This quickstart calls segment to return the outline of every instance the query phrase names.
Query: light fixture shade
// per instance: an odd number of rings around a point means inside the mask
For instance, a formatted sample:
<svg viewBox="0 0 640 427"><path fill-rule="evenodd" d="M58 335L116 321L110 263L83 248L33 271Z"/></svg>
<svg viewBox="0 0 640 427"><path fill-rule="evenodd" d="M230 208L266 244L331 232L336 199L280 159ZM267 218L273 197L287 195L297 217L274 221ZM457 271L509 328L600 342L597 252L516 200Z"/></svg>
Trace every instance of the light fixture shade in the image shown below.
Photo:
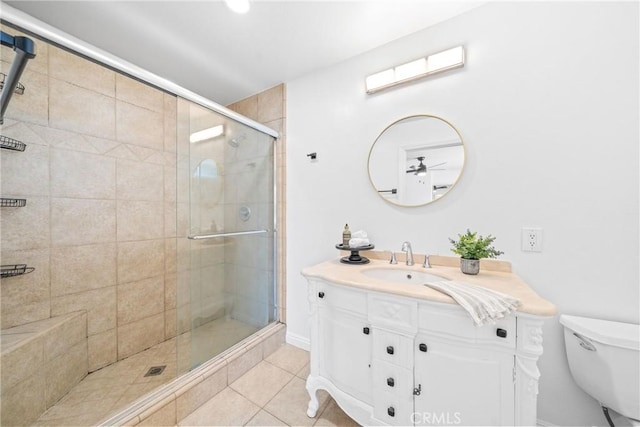
<svg viewBox="0 0 640 427"><path fill-rule="evenodd" d="M394 68L394 80L397 82L407 80L426 73L427 71L427 58L420 58L420 59L401 65Z"/></svg>
<svg viewBox="0 0 640 427"><path fill-rule="evenodd" d="M395 74L393 69L389 69L372 75L366 78L366 86L368 91L368 88L379 88L387 86L394 83L395 78Z"/></svg>
<svg viewBox="0 0 640 427"><path fill-rule="evenodd" d="M464 64L464 50L462 46L460 46L426 57L426 72L431 74L463 66Z"/></svg>
<svg viewBox="0 0 640 427"><path fill-rule="evenodd" d="M214 138L223 134L224 134L224 125L219 125L212 127L208 128L201 131L195 132L190 135L190 143L200 142L205 140Z"/></svg>
<svg viewBox="0 0 640 427"><path fill-rule="evenodd" d="M387 88L428 76L437 73L465 66L464 65L465 58L463 45L421 58L372 75L366 78L365 83L367 93L371 94Z"/></svg>

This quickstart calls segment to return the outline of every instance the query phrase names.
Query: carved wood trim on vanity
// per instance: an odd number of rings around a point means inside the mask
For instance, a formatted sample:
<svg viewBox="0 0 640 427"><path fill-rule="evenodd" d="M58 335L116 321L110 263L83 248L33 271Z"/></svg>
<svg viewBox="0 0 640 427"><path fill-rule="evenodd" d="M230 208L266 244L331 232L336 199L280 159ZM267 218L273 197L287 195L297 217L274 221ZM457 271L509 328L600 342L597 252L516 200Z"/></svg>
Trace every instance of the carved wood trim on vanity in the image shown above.
<svg viewBox="0 0 640 427"><path fill-rule="evenodd" d="M537 419L536 402L537 404L538 387L540 372L537 366L537 360L543 352L542 341L542 329L543 321L539 317L522 314L518 316L518 327L516 363L516 376L518 380L516 383L516 414L518 418L515 425L527 425L532 419L535 424Z"/></svg>

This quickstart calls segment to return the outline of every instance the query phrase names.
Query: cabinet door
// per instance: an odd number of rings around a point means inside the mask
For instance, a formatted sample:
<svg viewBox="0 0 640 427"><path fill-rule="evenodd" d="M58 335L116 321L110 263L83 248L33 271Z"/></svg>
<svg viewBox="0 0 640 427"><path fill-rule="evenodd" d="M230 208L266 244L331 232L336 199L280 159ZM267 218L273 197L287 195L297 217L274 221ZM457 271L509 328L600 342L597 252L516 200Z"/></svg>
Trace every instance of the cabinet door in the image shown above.
<svg viewBox="0 0 640 427"><path fill-rule="evenodd" d="M514 425L514 385L513 378L514 356L506 352L451 343L431 338L425 335L417 335L415 347L415 364L414 375L415 387L420 389L419 395L415 395L415 425L438 425L447 424L470 425Z"/></svg>
<svg viewBox="0 0 640 427"><path fill-rule="evenodd" d="M372 343L371 335L373 331L368 325L365 316L343 311L334 307L330 303L318 306L319 324L319 371L320 375L332 381L339 389L368 404L372 404L372 383L371 360Z"/></svg>

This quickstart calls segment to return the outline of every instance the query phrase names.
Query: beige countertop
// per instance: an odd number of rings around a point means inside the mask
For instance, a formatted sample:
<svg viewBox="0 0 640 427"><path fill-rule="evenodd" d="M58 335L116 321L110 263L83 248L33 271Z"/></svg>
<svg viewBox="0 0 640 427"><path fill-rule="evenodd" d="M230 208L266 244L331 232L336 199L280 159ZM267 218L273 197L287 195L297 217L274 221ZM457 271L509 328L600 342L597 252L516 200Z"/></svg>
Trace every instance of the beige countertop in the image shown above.
<svg viewBox="0 0 640 427"><path fill-rule="evenodd" d="M481 264L481 269L478 275L466 275L461 272L458 264L460 259L453 257L433 257L431 262L432 268L425 269L417 259L415 265L407 266L399 259L397 265L391 265L387 260L371 259L370 263L362 265L352 265L341 263L339 259L328 261L303 269L302 273L305 277L322 279L347 286L397 295L445 303L457 304L452 298L447 295L425 286L410 284L395 283L370 277L362 273L369 269L393 269L410 270L440 276L445 280L447 279L483 287L507 294L520 300L521 304L518 312L542 316L552 316L557 313L555 305L539 296L519 277L511 272L510 264L503 261Z"/></svg>

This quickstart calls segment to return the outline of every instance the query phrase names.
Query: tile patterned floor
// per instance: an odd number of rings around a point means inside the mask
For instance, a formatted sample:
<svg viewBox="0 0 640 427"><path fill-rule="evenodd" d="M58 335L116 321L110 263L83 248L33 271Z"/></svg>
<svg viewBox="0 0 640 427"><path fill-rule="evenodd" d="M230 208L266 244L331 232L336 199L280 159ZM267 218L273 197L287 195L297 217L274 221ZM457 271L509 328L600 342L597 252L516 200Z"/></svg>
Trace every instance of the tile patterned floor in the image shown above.
<svg viewBox="0 0 640 427"><path fill-rule="evenodd" d="M286 343L273 354L243 375L183 420L178 423L179 426L332 426L350 427L358 425L344 413L327 393L319 391L320 405L316 418L309 418L306 414L309 398L305 388L305 381L309 371L309 353Z"/></svg>

